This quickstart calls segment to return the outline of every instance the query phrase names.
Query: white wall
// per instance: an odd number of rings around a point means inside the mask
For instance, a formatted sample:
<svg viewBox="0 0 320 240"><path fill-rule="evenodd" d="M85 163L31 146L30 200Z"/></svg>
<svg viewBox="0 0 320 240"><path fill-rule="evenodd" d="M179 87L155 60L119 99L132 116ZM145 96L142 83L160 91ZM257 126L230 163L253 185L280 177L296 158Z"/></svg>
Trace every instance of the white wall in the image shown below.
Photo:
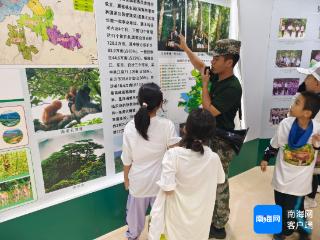
<svg viewBox="0 0 320 240"><path fill-rule="evenodd" d="M244 93L244 97L243 101L244 105L244 118L246 122L246 126L251 128L250 129L247 140L255 139L260 137L261 127L261 116L263 104L264 91L263 90L267 67L268 47L269 39L273 0L238 0L239 16L239 38L242 42L241 63L241 71Z"/></svg>
<svg viewBox="0 0 320 240"><path fill-rule="evenodd" d="M23 71L22 71L18 69L14 69L0 68L0 73L2 84L0 88L0 100L4 100L4 101L16 99L23 99L23 93L21 83L21 76Z"/></svg>

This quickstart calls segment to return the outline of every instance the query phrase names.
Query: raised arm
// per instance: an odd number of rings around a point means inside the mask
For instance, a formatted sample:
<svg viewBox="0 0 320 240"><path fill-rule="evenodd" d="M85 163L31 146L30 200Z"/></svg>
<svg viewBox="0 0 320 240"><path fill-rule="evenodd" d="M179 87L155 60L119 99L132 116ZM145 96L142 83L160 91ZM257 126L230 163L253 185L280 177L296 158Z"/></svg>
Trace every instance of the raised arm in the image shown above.
<svg viewBox="0 0 320 240"><path fill-rule="evenodd" d="M180 44L177 44L178 47L186 53L189 59L194 67L201 72L203 72L205 67L205 63L196 55L192 52L190 48L187 46L186 41L184 36L180 34L179 36L180 40Z"/></svg>

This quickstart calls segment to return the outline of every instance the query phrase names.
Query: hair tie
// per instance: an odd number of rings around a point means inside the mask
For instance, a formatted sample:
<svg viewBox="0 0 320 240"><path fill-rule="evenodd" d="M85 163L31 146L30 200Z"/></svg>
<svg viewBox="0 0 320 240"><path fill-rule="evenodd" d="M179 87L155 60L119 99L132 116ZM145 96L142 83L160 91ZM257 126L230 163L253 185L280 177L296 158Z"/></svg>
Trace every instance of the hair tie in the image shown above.
<svg viewBox="0 0 320 240"><path fill-rule="evenodd" d="M144 102L142 103L142 107L143 107L147 108L148 106L148 104Z"/></svg>

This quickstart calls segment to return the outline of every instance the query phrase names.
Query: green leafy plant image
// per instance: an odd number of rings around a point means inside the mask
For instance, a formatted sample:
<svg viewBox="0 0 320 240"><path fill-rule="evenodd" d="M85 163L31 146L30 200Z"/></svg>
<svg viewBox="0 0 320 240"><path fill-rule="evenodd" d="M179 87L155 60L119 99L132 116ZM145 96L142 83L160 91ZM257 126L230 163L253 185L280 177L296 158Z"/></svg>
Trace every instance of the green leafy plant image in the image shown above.
<svg viewBox="0 0 320 240"><path fill-rule="evenodd" d="M23 150L11 151L0 153L0 180L1 182L23 177L29 175L28 163L27 158L27 153L26 149L21 149Z"/></svg>
<svg viewBox="0 0 320 240"><path fill-rule="evenodd" d="M185 112L189 113L194 109L198 109L202 102L202 79L201 74L198 70L194 69L191 71L191 75L195 78L195 85L192 86L190 91L186 93L182 93L180 98L183 100L178 102L178 107L184 107ZM209 90L211 86L211 83L209 83Z"/></svg>
<svg viewBox="0 0 320 240"><path fill-rule="evenodd" d="M79 127L91 125L95 124L99 124L103 123L103 122L102 118L94 118L94 119L86 121L76 125L73 126L75 127Z"/></svg>
<svg viewBox="0 0 320 240"><path fill-rule="evenodd" d="M187 0L187 26L186 40L189 47L192 51L199 52L210 52L215 46L217 40L228 38L229 34L230 16L230 8L223 6L209 3L204 1L198 0Z"/></svg>
<svg viewBox="0 0 320 240"><path fill-rule="evenodd" d="M30 94L30 100L32 107L32 112L35 131L49 131L61 129L102 123L102 112L101 99L100 76L98 68L26 68L27 81ZM57 103L59 104L57 108Z"/></svg>
<svg viewBox="0 0 320 240"><path fill-rule="evenodd" d="M62 146L62 149L53 153L41 163L42 167L45 189L46 192L50 192L70 186L98 178L106 175L105 158L105 153L102 153L103 146L92 139L84 139L67 144ZM98 149L101 155L96 155Z"/></svg>
<svg viewBox="0 0 320 240"><path fill-rule="evenodd" d="M118 152L114 152L114 156L115 166L116 173L122 172L123 170L123 164L121 158L122 151L116 151Z"/></svg>
<svg viewBox="0 0 320 240"><path fill-rule="evenodd" d="M100 74L98 68L26 68L26 73L28 81L28 85L30 94L30 98L32 106L36 106L41 105L45 102L48 97L61 100L65 98L66 93L68 92L70 87L75 87L79 89L85 84L87 84L91 91L90 96L95 102L101 104Z"/></svg>
<svg viewBox="0 0 320 240"><path fill-rule="evenodd" d="M14 206L16 206L26 202L32 201L33 199L32 187L31 184L30 177L24 177L26 178L21 178L15 179L10 181L0 182L0 195L1 199L0 204L0 210Z"/></svg>

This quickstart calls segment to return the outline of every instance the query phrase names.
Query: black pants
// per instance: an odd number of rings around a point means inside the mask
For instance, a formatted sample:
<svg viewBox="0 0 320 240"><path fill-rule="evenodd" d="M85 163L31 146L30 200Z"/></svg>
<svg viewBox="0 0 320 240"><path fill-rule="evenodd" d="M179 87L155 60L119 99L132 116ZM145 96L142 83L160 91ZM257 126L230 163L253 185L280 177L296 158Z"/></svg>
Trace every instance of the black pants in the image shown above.
<svg viewBox="0 0 320 240"><path fill-rule="evenodd" d="M313 175L312 186L312 192L307 196L313 199L315 199L315 198L317 191L318 185L320 184L319 179L319 177L320 175Z"/></svg>
<svg viewBox="0 0 320 240"><path fill-rule="evenodd" d="M297 219L296 212L297 210L304 211L304 197L291 195L282 193L275 190L274 192L275 202L278 205L282 207L282 230L281 234L283 234L287 236L291 235L294 231L296 228L297 229L300 235L307 236L311 233L311 229L310 232L306 232L308 231L301 227L297 227ZM289 227L290 223L287 222L294 222L294 227L292 228ZM305 222L305 218L303 218L303 223ZM294 215L291 215L292 212L294 212Z"/></svg>

